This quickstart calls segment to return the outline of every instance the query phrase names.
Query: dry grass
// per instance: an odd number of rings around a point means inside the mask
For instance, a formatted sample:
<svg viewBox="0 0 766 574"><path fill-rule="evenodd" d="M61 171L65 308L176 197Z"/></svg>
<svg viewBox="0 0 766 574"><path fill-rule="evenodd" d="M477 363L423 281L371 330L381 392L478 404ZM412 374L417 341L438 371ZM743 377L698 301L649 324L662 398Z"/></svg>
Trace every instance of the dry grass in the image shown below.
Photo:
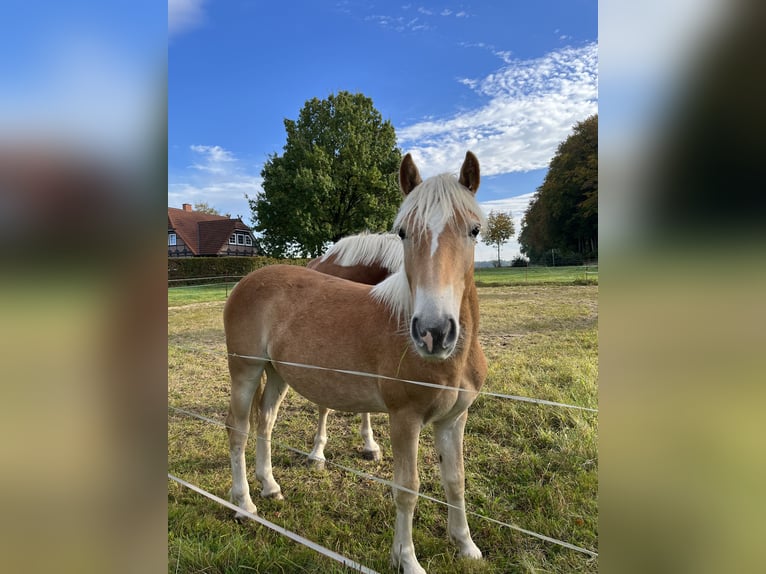
<svg viewBox="0 0 766 574"><path fill-rule="evenodd" d="M466 504L471 511L597 551L597 415L580 411L480 396L470 410L466 432ZM481 336L490 367L485 390L535 397L596 408L597 395L597 286L540 285L480 288ZM306 467L301 457L275 444L273 452L274 473L286 497L286 501L256 500L260 515L380 572L389 572L388 554L393 534L394 505L388 488L329 465L324 472ZM169 572L346 572L344 568L256 524L233 522L231 512L169 481ZM446 535L446 508L421 499L415 515L415 547L422 564L430 572L597 572L596 559L469 515L473 536L486 558L474 563L458 558ZM229 387L222 330L222 301L169 307L169 404L223 422L228 406ZM169 471L224 498L230 486L226 432L220 427L169 410ZM373 415L373 424L384 455L381 462L364 461L359 455L358 416L335 412L328 423L327 460L391 480L392 464L386 415ZM274 440L307 451L311 448L316 419L316 407L292 391L284 401L274 433ZM443 500L429 427L422 434L420 453L421 492ZM260 489L251 477L253 495ZM254 442L247 446L253 458Z"/></svg>

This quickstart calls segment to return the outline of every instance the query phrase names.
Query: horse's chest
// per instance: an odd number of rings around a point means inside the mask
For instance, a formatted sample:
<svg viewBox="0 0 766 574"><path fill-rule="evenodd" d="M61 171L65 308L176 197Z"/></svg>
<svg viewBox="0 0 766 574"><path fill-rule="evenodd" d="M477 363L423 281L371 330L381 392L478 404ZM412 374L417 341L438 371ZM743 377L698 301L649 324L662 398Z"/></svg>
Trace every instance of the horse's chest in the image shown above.
<svg viewBox="0 0 766 574"><path fill-rule="evenodd" d="M476 392L471 392L457 389L452 391L442 390L435 397L427 412L424 423L427 423L444 419L453 418L469 408L476 396Z"/></svg>

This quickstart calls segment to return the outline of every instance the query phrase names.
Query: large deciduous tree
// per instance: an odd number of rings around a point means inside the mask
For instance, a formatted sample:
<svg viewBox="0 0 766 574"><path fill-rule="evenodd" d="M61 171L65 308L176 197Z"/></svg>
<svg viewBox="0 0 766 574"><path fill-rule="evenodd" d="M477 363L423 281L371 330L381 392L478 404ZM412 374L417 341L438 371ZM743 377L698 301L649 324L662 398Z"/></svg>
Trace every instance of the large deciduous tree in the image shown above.
<svg viewBox="0 0 766 574"><path fill-rule="evenodd" d="M482 240L485 244L497 246L497 260L496 267L501 267L501 261L500 252L501 246L509 240L515 234L515 226L510 212L492 211L488 214L486 230L482 230Z"/></svg>
<svg viewBox="0 0 766 574"><path fill-rule="evenodd" d="M271 155L262 170L263 192L254 198L248 198L256 231L262 234L261 244L266 252L273 256L319 256L329 243L362 230L382 231L390 228L401 200L397 179L401 153L397 146L394 128L375 108L371 99L359 93L340 92L323 100L315 98L306 102L297 120L284 119L287 138L282 155Z"/></svg>
<svg viewBox="0 0 766 574"><path fill-rule="evenodd" d="M560 144L551 162L543 184L538 188L522 221L519 242L523 252L536 262L546 261L552 249L556 250L558 262L569 262L597 257L598 217L598 116L594 115L574 126L573 133Z"/></svg>

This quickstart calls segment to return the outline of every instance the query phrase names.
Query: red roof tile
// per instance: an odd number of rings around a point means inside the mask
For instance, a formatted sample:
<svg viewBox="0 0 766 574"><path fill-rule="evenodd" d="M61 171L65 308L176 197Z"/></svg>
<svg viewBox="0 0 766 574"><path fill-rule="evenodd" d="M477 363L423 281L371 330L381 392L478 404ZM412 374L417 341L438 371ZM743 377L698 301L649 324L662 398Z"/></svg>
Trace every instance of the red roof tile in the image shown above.
<svg viewBox="0 0 766 574"><path fill-rule="evenodd" d="M168 228L173 229L195 255L216 255L221 248L227 243L231 233L235 230L251 230L239 219L233 219L223 216L214 215L168 207Z"/></svg>

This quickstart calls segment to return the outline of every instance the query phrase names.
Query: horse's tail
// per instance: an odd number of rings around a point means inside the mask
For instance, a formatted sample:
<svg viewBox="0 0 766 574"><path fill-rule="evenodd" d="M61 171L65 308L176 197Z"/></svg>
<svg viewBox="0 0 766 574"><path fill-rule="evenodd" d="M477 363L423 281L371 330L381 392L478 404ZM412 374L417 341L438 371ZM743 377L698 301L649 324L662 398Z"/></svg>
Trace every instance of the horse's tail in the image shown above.
<svg viewBox="0 0 766 574"><path fill-rule="evenodd" d="M260 406L267 379L266 370L264 369L262 373L251 405L250 418L250 423L251 429L256 429L256 433L259 420Z"/></svg>

